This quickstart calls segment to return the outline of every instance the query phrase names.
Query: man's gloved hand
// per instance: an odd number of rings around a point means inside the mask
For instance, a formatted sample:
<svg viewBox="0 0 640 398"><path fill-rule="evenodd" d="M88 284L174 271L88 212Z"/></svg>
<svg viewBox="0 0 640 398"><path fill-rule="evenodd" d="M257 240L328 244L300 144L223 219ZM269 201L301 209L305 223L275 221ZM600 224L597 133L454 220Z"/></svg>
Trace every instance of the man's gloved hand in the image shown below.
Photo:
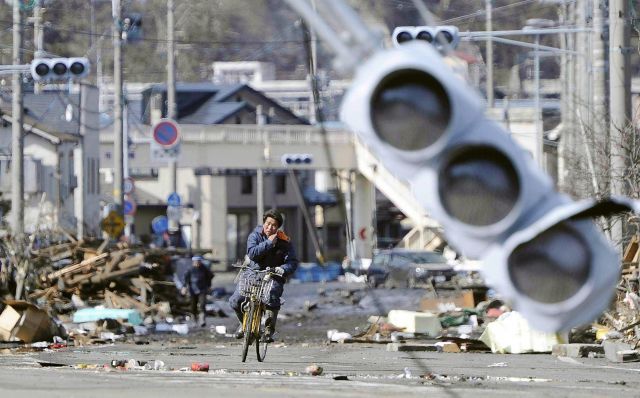
<svg viewBox="0 0 640 398"><path fill-rule="evenodd" d="M186 295L187 293L188 292L186 287L182 287L181 292L182 295Z"/></svg>
<svg viewBox="0 0 640 398"><path fill-rule="evenodd" d="M283 276L285 272L284 268L283 268L279 266L275 268L273 272L280 276Z"/></svg>

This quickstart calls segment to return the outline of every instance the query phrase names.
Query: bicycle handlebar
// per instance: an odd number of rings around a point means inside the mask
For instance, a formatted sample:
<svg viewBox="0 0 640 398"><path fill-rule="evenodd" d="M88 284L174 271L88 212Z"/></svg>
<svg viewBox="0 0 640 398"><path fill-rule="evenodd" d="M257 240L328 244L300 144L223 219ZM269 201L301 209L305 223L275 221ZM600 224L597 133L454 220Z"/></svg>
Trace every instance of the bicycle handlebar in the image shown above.
<svg viewBox="0 0 640 398"><path fill-rule="evenodd" d="M248 269L258 274L266 274L283 277L279 274L272 271L272 267L268 267L264 270L256 270L244 265L232 265L232 267L242 269Z"/></svg>

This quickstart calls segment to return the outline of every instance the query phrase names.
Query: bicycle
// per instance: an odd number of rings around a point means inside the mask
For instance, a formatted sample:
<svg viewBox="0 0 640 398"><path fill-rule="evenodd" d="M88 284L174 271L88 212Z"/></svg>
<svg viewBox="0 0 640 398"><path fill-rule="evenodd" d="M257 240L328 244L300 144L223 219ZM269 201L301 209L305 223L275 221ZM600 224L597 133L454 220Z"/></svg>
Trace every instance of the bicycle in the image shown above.
<svg viewBox="0 0 640 398"><path fill-rule="evenodd" d="M271 276L278 276L269 269L264 270L251 270L256 276L248 279L241 269L239 276L239 289L241 294L246 298L242 306L243 317L242 324L242 329L244 333L242 351L242 362L246 361L247 354L250 346L255 340L256 346L256 354L259 362L263 362L266 356L268 342L263 339L265 333L266 313L266 305L273 282ZM245 270L249 267L239 267Z"/></svg>

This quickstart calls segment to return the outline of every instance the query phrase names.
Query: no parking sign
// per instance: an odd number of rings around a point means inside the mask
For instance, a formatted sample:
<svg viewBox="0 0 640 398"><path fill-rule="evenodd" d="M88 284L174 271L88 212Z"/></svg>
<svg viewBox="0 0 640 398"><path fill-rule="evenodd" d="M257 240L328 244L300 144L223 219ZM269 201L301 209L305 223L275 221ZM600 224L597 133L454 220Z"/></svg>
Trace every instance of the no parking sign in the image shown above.
<svg viewBox="0 0 640 398"><path fill-rule="evenodd" d="M164 148L168 149L172 148L178 144L180 136L178 127L176 122L170 119L161 119L153 128L153 135L154 141Z"/></svg>
<svg viewBox="0 0 640 398"><path fill-rule="evenodd" d="M151 154L151 160L160 163L176 161L180 152L180 134L178 125L174 120L168 119L161 119L158 123L153 126L152 133L153 139L150 146Z"/></svg>

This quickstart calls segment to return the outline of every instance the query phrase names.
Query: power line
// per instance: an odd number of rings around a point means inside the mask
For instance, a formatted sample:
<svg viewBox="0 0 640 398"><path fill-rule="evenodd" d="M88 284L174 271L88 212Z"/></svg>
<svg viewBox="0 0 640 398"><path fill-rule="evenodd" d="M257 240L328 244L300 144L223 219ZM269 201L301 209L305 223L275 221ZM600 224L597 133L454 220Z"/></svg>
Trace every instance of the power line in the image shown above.
<svg viewBox="0 0 640 398"><path fill-rule="evenodd" d="M272 40L250 41L239 41L217 40L204 41L177 39L173 41L178 44L203 45L252 45L273 44L292 43L301 44L299 39L283 40ZM58 32L63 32L88 36L109 38L113 39L113 35L109 34L94 33L89 31L61 28L49 23L45 28L46 29ZM167 43L168 39L143 38L135 40L137 41L159 43ZM6 20L0 20L0 23L11 25L13 22ZM31 25L23 22L21 25L28 28Z"/></svg>

